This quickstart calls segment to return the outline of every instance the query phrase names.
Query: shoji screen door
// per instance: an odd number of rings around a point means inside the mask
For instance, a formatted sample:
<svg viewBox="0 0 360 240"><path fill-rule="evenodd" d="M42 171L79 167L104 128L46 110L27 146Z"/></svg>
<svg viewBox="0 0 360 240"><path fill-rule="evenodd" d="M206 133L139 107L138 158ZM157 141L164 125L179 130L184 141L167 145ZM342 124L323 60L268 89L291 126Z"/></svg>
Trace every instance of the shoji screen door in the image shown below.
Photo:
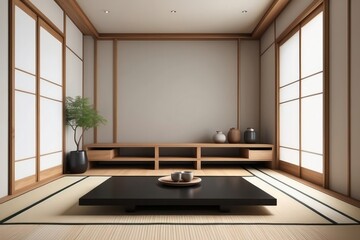
<svg viewBox="0 0 360 240"><path fill-rule="evenodd" d="M31 185L37 181L37 82L36 43L37 39L36 34L37 24L36 15L20 5L14 7L14 12L15 30L13 34L14 38L13 58L14 70L13 74L12 109L12 123L13 127L12 150L12 191L20 189L26 186Z"/></svg>
<svg viewBox="0 0 360 240"><path fill-rule="evenodd" d="M323 12L318 12L315 16L301 24L296 31L280 44L279 52L279 152L280 168L295 175L309 180L321 185L323 184L324 162L324 103L323 84L324 80L323 73Z"/></svg>
<svg viewBox="0 0 360 240"><path fill-rule="evenodd" d="M62 52L62 38L46 24L41 19L39 22L39 135L39 174L39 180L42 180L51 176L62 173L63 143L63 107L62 103L63 95L63 75Z"/></svg>
<svg viewBox="0 0 360 240"><path fill-rule="evenodd" d="M13 27L12 68L13 75L12 84L12 105L11 162L11 192L13 193L20 189L34 184L39 181L62 173L63 143L63 92L62 88L63 82L63 57L62 48L63 38L53 30L20 2L13 5Z"/></svg>

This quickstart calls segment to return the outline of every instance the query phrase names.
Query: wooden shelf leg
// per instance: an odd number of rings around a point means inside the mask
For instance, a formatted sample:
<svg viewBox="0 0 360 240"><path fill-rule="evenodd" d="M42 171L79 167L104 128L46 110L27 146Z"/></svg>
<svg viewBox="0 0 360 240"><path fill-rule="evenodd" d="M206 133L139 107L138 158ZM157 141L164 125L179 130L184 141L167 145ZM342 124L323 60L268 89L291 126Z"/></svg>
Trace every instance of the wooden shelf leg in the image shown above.
<svg viewBox="0 0 360 240"><path fill-rule="evenodd" d="M159 170L159 147L157 146L156 145L154 150L155 152L155 157L154 168L155 170Z"/></svg>
<svg viewBox="0 0 360 240"><path fill-rule="evenodd" d="M197 147L196 152L197 159L196 164L196 170L201 170L201 147Z"/></svg>

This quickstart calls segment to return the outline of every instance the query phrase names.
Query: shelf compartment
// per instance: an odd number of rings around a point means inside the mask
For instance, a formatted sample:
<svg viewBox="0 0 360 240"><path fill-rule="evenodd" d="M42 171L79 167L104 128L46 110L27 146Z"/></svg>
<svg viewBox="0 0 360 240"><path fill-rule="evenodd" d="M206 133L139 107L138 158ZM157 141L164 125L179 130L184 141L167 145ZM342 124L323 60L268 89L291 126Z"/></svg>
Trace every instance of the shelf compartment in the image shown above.
<svg viewBox="0 0 360 240"><path fill-rule="evenodd" d="M207 161L210 162L210 161L215 162L222 162L229 161L227 162L236 161L251 161L247 158L237 157L202 157L201 160L203 162Z"/></svg>
<svg viewBox="0 0 360 240"><path fill-rule="evenodd" d="M249 160L268 161L272 161L273 157L273 153L272 149L258 149L244 148L239 150L242 156L249 159Z"/></svg>
<svg viewBox="0 0 360 240"><path fill-rule="evenodd" d="M89 161L105 161L113 159L115 155L115 149L92 149L86 151L87 155Z"/></svg>

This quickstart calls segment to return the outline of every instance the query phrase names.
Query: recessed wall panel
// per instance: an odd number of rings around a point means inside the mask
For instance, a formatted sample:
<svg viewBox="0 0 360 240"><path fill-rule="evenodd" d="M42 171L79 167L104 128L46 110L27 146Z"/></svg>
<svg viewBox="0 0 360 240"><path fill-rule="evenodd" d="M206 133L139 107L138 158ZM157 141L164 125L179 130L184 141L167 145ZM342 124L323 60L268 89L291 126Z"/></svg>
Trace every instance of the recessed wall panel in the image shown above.
<svg viewBox="0 0 360 240"><path fill-rule="evenodd" d="M348 49L348 38L347 40L348 31L347 24L348 18L347 14L348 10L347 1L329 1L330 7L329 5L330 12L329 33L331 41L329 43L330 58L329 63L329 109L329 132L329 187L333 190L347 195L348 181L348 160L349 156L348 147L350 143L348 133L348 119L349 115L348 108L348 64L349 64L347 55Z"/></svg>
<svg viewBox="0 0 360 240"><path fill-rule="evenodd" d="M260 76L259 71L260 67L259 52L259 41L254 41L240 40L240 56L239 69L240 73L239 86L239 97L240 101L239 108L239 114L240 122L239 122L241 133L245 132L248 127L254 128L259 135L259 103L260 99L259 95L260 79L259 81ZM233 72L229 72L227 76L230 83ZM229 71L235 71L235 68L231 69L229 67ZM231 60L229 59L229 65ZM228 89L224 91L230 91ZM227 104L224 102L225 106ZM230 94L234 94L233 92Z"/></svg>
<svg viewBox="0 0 360 240"><path fill-rule="evenodd" d="M118 96L117 109L118 129L117 136L119 142L212 142L212 137L216 130L227 132L232 127L236 127L237 109L237 41L118 41ZM102 80L98 77L98 87Z"/></svg>
<svg viewBox="0 0 360 240"><path fill-rule="evenodd" d="M360 102L360 62L360 29L358 25L360 21L360 15L357 10L360 9L360 1L356 0L352 0L351 3L351 45L351 196L356 199L360 200L360 176L359 172L360 166L360 110L359 104Z"/></svg>
<svg viewBox="0 0 360 240"><path fill-rule="evenodd" d="M84 90L84 96L88 98L93 105L94 102L94 49L94 39L90 36L84 36ZM84 144L87 144L94 143L94 129L90 129L84 133Z"/></svg>
<svg viewBox="0 0 360 240"><path fill-rule="evenodd" d="M275 144L275 139L276 119L275 108L276 110L275 95L275 48L273 44L261 57L261 73L260 96L260 109L261 142L266 143L270 143Z"/></svg>
<svg viewBox="0 0 360 240"><path fill-rule="evenodd" d="M104 143L113 142L113 41L98 41L97 44L97 64L97 86L96 90L97 98L97 110L107 121L106 125L102 125L97 128L97 142ZM139 109L141 108L140 104L133 107ZM127 99L130 104L133 99ZM137 94L135 92L130 95ZM138 81L142 79L139 77ZM131 89L126 91L132 91ZM121 95L121 93L118 94Z"/></svg>

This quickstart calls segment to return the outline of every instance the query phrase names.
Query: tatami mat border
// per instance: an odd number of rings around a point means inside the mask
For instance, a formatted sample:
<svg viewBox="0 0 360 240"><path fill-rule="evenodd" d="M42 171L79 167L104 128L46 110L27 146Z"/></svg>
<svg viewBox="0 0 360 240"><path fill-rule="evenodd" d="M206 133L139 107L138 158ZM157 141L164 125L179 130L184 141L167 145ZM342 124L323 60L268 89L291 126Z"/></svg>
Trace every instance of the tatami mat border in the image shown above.
<svg viewBox="0 0 360 240"><path fill-rule="evenodd" d="M65 190L82 181L87 178L89 177L85 176L84 177L73 183L59 190L36 202L11 215L7 217L0 221L0 224L4 224L5 222L22 213L31 208L48 199Z"/></svg>
<svg viewBox="0 0 360 240"><path fill-rule="evenodd" d="M301 191L290 185L274 177L258 168L253 168L256 170L281 183L298 192L303 194L308 197L329 208L337 212L345 217L350 219L357 223L355 223L351 225L356 225L360 224L360 221L356 219L337 209L336 209L321 201L302 191ZM258 176L255 175L257 174L252 173L252 174L270 185L275 188L279 190L295 200L299 202L313 211L317 213L328 220L332 222L334 222L334 224L340 224L325 216L304 203L293 197L284 191L273 185L267 181Z"/></svg>

